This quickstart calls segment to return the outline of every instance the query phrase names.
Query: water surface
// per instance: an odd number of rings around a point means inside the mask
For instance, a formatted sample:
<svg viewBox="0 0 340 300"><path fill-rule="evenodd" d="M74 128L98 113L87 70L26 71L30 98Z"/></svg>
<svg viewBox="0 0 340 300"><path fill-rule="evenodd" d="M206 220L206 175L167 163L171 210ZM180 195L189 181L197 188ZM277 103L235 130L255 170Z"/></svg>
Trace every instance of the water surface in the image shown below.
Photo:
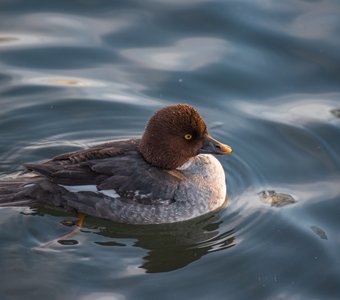
<svg viewBox="0 0 340 300"><path fill-rule="evenodd" d="M229 201L228 207L217 213L188 222L162 226L132 226L86 217L82 230L70 238L71 242L54 243L45 248L40 246L72 230L64 220L74 220L76 216L59 209L49 207L29 208L4 208L0 210L0 241L1 299L294 299L340 299L340 239L338 234L340 223L340 120L338 112L340 108L340 3L334 0L306 1L212 1L208 0L188 1L93 1L89 0L69 1L14 0L0 2L0 172L2 176L22 170L21 163L39 161L64 152L85 148L103 141L140 136L148 119L154 111L167 104L185 102L194 105L204 117L212 135L232 146L235 151L231 156L219 158L227 174ZM260 200L261 191L271 191L292 196L296 202L278 208Z"/></svg>

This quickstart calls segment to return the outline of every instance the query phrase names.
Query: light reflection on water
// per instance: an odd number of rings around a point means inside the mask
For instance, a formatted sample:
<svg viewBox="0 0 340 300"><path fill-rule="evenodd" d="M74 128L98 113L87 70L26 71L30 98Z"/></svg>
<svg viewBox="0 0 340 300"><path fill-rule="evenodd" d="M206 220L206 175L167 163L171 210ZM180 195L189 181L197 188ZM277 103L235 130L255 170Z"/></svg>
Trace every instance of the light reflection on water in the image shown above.
<svg viewBox="0 0 340 300"><path fill-rule="evenodd" d="M217 63L221 60L228 47L225 41L221 39L201 37L199 38L193 38L178 40L175 45L168 47L147 48L125 49L121 52L123 56L131 60L135 63L143 66L146 68L157 69L171 71L182 71L187 72L196 70L205 66ZM197 49L194 52L193 49Z"/></svg>
<svg viewBox="0 0 340 300"><path fill-rule="evenodd" d="M129 226L87 217L83 229L69 239L77 241L77 245L53 244L49 249L37 250L41 244L61 236L73 229L60 223L64 220L73 220L76 216L56 208L6 208L0 210L1 263L0 268L5 275L0 284L0 293L12 299L144 299L182 299L337 299L340 294L339 283L338 234L340 206L340 159L339 78L340 58L338 31L340 5L335 1L216 1L152 1L136 2L82 1L53 4L37 0L28 5L23 1L16 0L0 3L0 176L21 170L21 163L43 160L61 153L84 148L108 140L141 136L147 120L160 107L175 102L186 102L196 106L206 120L210 133L234 148L232 156L219 158L227 174L229 201L228 206L218 213L185 223L160 226ZM272 207L260 199L259 193L270 190L291 195L297 202L281 207Z"/></svg>

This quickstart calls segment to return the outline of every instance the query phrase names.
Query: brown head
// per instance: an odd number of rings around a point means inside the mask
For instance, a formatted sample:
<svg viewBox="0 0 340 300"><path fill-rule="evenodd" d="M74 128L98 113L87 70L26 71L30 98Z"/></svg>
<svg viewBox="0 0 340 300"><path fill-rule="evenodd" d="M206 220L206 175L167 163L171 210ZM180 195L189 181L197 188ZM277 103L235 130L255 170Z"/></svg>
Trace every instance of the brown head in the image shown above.
<svg viewBox="0 0 340 300"><path fill-rule="evenodd" d="M175 104L163 108L155 113L148 122L146 129L139 146L140 151L146 161L155 166L167 169L175 169L181 166L191 158L201 153L222 154L228 154L232 152L230 147L215 140L209 135L204 121L198 112L192 106L185 104Z"/></svg>

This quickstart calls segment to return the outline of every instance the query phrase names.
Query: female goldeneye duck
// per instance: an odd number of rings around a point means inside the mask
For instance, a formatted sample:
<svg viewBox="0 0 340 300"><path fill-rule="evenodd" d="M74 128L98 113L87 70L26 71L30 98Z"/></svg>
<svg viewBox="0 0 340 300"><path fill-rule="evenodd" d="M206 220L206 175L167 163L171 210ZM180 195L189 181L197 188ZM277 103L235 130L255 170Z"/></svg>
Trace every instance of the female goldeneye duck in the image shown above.
<svg viewBox="0 0 340 300"><path fill-rule="evenodd" d="M141 139L110 142L87 149L57 156L42 164L25 164L27 172L17 178L0 182L0 206L26 205L40 203L72 209L85 214L124 223L145 224L170 223L191 219L223 207L226 197L225 175L221 163L210 154L228 154L232 152L230 147L217 141L209 135L204 121L197 111L191 106L184 104L175 104L161 109L152 116Z"/></svg>

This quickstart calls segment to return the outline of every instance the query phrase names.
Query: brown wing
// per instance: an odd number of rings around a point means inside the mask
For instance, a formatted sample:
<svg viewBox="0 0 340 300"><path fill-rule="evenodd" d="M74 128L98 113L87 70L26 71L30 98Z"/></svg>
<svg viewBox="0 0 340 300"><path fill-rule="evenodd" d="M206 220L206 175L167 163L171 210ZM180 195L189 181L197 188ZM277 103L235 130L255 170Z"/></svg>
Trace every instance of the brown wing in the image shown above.
<svg viewBox="0 0 340 300"><path fill-rule="evenodd" d="M130 140L126 141L116 141L95 146L88 149L67 153L57 156L46 162L41 164L33 164L29 163L24 165L28 170L36 172L49 178L54 183L66 185L76 185L95 184L102 179L100 175L93 172L89 167L88 162L92 160L99 160L105 158L120 156L131 151L137 151L139 140Z"/></svg>
<svg viewBox="0 0 340 300"><path fill-rule="evenodd" d="M51 161L66 161L72 163L78 163L89 160L96 159L111 157L125 153L129 151L133 151L137 149L140 139L132 139L125 141L116 141L103 144L89 148L84 150L67 153L54 157Z"/></svg>

